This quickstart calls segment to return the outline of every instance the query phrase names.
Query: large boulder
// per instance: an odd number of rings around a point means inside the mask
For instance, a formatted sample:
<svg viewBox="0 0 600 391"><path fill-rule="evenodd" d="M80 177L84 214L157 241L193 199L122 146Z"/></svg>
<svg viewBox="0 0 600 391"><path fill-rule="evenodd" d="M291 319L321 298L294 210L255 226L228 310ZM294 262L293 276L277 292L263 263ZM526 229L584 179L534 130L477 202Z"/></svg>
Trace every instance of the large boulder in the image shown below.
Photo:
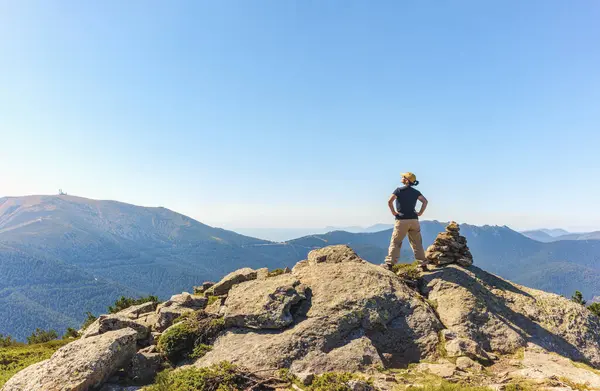
<svg viewBox="0 0 600 391"><path fill-rule="evenodd" d="M54 353L51 358L23 369L10 379L3 387L1 391L56 391L60 390L79 391L85 391L99 387L120 368L126 366L136 353L136 341L137 331L129 328L110 332L84 339L80 339L66 345Z"/></svg>
<svg viewBox="0 0 600 391"><path fill-rule="evenodd" d="M257 277L257 271L250 268L242 268L227 275L220 281L212 286L207 292L218 296L227 294L231 288L235 285L246 281L255 280Z"/></svg>
<svg viewBox="0 0 600 391"><path fill-rule="evenodd" d="M358 255L348 245L335 245L313 250L309 252L307 261L311 264L322 263L324 262L329 263L358 262L362 261Z"/></svg>
<svg viewBox="0 0 600 391"><path fill-rule="evenodd" d="M442 327L433 310L419 294L407 286L391 272L362 260L348 246L335 246L311 253L310 260L299 262L290 273L261 280L241 282L232 289L225 301L225 317L239 327L231 327L217 338L211 351L197 361L196 366L207 366L225 360L240 364L251 371L286 367L299 374L365 369L374 364L403 365L436 355L436 347L439 341L438 334ZM285 324L287 327L274 330L272 326Z"/></svg>
<svg viewBox="0 0 600 391"><path fill-rule="evenodd" d="M587 362L595 366L600 366L600 319L583 306L558 295L524 287L502 279L473 266L467 269L454 265L450 265L423 276L422 292L432 302L437 303L437 312L442 323L459 337L474 341L483 351L499 353L512 353L531 344L574 360ZM473 350L472 346L467 349Z"/></svg>
<svg viewBox="0 0 600 391"><path fill-rule="evenodd" d="M172 296L169 300L157 306L155 322L153 326L154 330L161 332L165 330L172 325L175 320L184 314L202 309L206 306L208 299L203 296L193 295L186 292Z"/></svg>
<svg viewBox="0 0 600 391"><path fill-rule="evenodd" d="M306 299L305 287L296 278L289 274L284 274L262 280L256 280L234 286L230 291L223 310L226 325L259 329L277 329L286 327L294 321L291 311L292 306Z"/></svg>
<svg viewBox="0 0 600 391"><path fill-rule="evenodd" d="M157 302L147 302L141 304L132 306L125 309L117 313L118 315L132 319L137 319L144 315L155 312L158 304Z"/></svg>
<svg viewBox="0 0 600 391"><path fill-rule="evenodd" d="M130 318L123 316L120 314L112 314L110 315L102 315L83 332L82 337L83 339L103 334L110 331L114 331L129 328L136 331L138 340L148 339L150 331L148 326Z"/></svg>

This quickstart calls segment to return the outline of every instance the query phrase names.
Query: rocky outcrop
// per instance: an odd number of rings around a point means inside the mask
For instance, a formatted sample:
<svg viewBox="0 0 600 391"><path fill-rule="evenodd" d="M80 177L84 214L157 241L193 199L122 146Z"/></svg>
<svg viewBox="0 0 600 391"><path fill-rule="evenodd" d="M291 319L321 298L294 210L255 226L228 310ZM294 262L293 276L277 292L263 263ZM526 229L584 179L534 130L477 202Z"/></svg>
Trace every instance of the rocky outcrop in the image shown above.
<svg viewBox="0 0 600 391"><path fill-rule="evenodd" d="M208 293L218 296L227 294L231 287L235 285L246 281L255 280L257 277L257 271L250 268L244 268L233 272L225 276L221 281L217 283L207 290Z"/></svg>
<svg viewBox="0 0 600 391"><path fill-rule="evenodd" d="M154 330L161 332L165 330L172 325L175 319L186 313L195 311L204 308L208 301L206 297L197 295L191 295L185 291L184 293L172 296L169 300L159 305L158 306L156 311L157 317L156 322L153 327Z"/></svg>
<svg viewBox="0 0 600 391"><path fill-rule="evenodd" d="M279 329L289 326L294 320L291 312L292 306L296 305L301 301L306 299L306 287L297 279L290 274L281 275L263 280L256 280L241 284L232 287L225 302L223 313L226 324L231 326L244 327L255 329Z"/></svg>
<svg viewBox="0 0 600 391"><path fill-rule="evenodd" d="M473 257L467 245L467 239L459 234L459 226L456 222L452 222L446 227L445 232L439 233L432 245L427 248L426 255L427 259L434 264L439 265L443 265L455 263L465 267L467 267L473 264Z"/></svg>
<svg viewBox="0 0 600 391"><path fill-rule="evenodd" d="M123 316L120 314L102 315L84 331L82 338L87 338L103 334L110 331L120 330L126 328L131 328L137 332L137 340L144 340L148 338L150 332L149 325L143 324L125 316Z"/></svg>
<svg viewBox="0 0 600 391"><path fill-rule="evenodd" d="M467 269L454 265L450 265L423 276L422 292L430 301L435 303L439 317L444 326L455 333L458 338L467 339L473 342L463 342L463 346L477 346L484 351L505 354L512 353L531 344L574 360L587 362L595 366L600 366L600 319L583 306L557 295L521 286L502 279L475 267Z"/></svg>
<svg viewBox="0 0 600 391"><path fill-rule="evenodd" d="M126 317L132 319L138 319L144 315L155 312L157 307L158 303L152 301L132 306L125 309L117 313L121 316Z"/></svg>
<svg viewBox="0 0 600 391"><path fill-rule="evenodd" d="M51 358L31 366L21 371L11 378L3 387L1 391L56 391L60 390L79 391L86 391L101 385L120 368L127 364L136 353L136 341L137 331L128 328L120 330L108 332L101 335L75 341L63 347L53 354Z"/></svg>
<svg viewBox="0 0 600 391"><path fill-rule="evenodd" d="M435 377L457 383L487 386L497 390L511 389L508 384L534 384L529 389L550 390L600 389L600 375L582 363L600 368L600 319L583 306L559 296L517 285L485 272L465 261L470 255L456 224L450 224L446 232L439 235L436 249L446 252L436 258L440 267L428 272L414 274L412 284L388 270L364 261L348 245L333 246L311 251L307 260L298 262L292 270L243 269L232 273L216 284L204 284L203 295L178 294L159 306L151 303L128 308L116 314L102 316L87 330L84 337L63 347L50 359L25 369L13 377L1 391L40 391L101 389L107 391L136 390L138 386L148 384L167 363L203 367L227 361L237 364L244 372L276 377L279 369L286 368L302 382L308 384L319 374L326 372L367 372L376 379L371 383L353 379L356 390L397 390L400 379L390 372L375 372L373 368L395 368L405 387L408 379L419 386Z"/></svg>
<svg viewBox="0 0 600 391"><path fill-rule="evenodd" d="M252 371L273 368L290 368L293 372L302 373L308 372L319 373L331 370L355 370L379 363L387 365L403 365L436 355L439 331L442 327L434 312L422 297L391 272L362 260L348 246L333 246L311 252L308 260L299 262L290 273L255 281L246 281L231 285L229 293L224 302L224 317L237 327L230 328L216 340L211 351L196 362L196 366L205 366L225 360L240 364Z"/></svg>

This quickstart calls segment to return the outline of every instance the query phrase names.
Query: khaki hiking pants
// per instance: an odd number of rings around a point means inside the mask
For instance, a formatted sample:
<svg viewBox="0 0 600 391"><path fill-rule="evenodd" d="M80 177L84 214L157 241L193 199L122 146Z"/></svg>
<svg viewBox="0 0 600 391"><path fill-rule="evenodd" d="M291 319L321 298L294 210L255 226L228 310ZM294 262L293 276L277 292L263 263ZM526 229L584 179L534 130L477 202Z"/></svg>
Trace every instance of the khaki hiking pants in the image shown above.
<svg viewBox="0 0 600 391"><path fill-rule="evenodd" d="M403 240L408 234L409 241L414 253L415 259L420 261L421 264L427 264L425 253L423 248L421 232L419 221L418 219L413 219L409 220L396 220L392 236L388 254L385 260L386 264L395 265L398 261L400 254Z"/></svg>

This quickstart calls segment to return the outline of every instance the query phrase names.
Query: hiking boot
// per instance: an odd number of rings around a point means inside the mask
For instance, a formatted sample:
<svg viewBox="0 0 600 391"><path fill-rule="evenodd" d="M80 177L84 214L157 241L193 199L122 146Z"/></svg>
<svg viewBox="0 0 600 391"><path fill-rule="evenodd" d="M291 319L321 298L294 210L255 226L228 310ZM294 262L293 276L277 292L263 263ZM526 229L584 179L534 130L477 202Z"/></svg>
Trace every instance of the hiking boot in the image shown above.
<svg viewBox="0 0 600 391"><path fill-rule="evenodd" d="M389 271L392 271L392 265L391 265L387 263L384 263L380 265L380 266Z"/></svg>

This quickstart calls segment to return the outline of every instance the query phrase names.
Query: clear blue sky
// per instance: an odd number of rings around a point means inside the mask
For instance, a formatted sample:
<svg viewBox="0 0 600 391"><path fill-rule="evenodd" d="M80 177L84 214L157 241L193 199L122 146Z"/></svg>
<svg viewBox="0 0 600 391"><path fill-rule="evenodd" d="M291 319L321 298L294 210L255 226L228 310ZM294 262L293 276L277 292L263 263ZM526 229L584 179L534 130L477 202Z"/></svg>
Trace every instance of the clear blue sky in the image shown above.
<svg viewBox="0 0 600 391"><path fill-rule="evenodd" d="M486 1L98 1L11 1L0 1L0 195L55 194L60 187L71 194L100 199L114 199L147 206L165 206L213 225L228 227L316 227L328 225L363 225L392 221L386 203L402 171L414 171L421 182L420 189L431 202L426 218L485 224L506 224L519 229L555 225L576 230L600 229L599 175L600 119L600 3L594 0Z"/></svg>

